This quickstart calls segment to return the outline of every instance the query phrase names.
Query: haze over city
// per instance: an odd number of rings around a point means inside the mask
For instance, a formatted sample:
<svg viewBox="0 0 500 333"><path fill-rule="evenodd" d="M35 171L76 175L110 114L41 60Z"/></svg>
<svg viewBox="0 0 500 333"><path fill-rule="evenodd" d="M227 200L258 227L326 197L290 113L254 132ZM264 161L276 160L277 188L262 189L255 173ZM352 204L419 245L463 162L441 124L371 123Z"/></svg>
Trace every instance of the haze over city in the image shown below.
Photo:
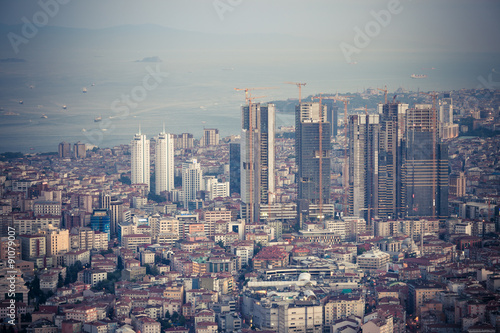
<svg viewBox="0 0 500 333"><path fill-rule="evenodd" d="M488 0L189 0L36 0L5 0L0 3L0 331L5 332L52 333L234 333L494 333L500 331L500 47L500 1Z"/></svg>

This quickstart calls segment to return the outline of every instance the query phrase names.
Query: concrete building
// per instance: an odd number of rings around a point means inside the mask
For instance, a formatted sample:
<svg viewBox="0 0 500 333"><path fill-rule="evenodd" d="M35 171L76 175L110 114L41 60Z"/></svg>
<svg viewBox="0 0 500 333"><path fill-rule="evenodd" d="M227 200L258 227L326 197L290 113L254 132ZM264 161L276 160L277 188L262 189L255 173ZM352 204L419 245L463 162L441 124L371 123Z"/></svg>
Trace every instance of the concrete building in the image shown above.
<svg viewBox="0 0 500 333"><path fill-rule="evenodd" d="M70 248L69 237L69 230L63 229L54 229L46 232L46 239L47 255L52 256L62 254L68 252Z"/></svg>
<svg viewBox="0 0 500 333"><path fill-rule="evenodd" d="M280 305L278 311L278 333L300 332L323 333L323 307L310 301L295 301L294 303L288 304Z"/></svg>
<svg viewBox="0 0 500 333"><path fill-rule="evenodd" d="M381 251L377 248L373 248L372 250L365 252L357 257L357 262L360 269L366 270L370 272L374 272L377 270L383 270L386 268L386 264L390 262L390 255L387 253Z"/></svg>
<svg viewBox="0 0 500 333"><path fill-rule="evenodd" d="M36 258L46 256L46 237L43 235L20 235L19 238L21 242L21 258L28 261L33 260Z"/></svg>

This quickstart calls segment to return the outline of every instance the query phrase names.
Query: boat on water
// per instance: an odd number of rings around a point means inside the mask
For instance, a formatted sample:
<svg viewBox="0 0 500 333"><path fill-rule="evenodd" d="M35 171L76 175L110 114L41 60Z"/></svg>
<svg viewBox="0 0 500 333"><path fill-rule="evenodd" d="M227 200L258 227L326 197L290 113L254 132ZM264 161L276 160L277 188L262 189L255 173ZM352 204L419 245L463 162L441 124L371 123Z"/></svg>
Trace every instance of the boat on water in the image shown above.
<svg viewBox="0 0 500 333"><path fill-rule="evenodd" d="M98 122L102 121L102 116L101 116L94 118L94 122Z"/></svg>
<svg viewBox="0 0 500 333"><path fill-rule="evenodd" d="M87 93L87 89L85 86L82 90L83 93Z"/></svg>
<svg viewBox="0 0 500 333"><path fill-rule="evenodd" d="M42 113L41 118L45 119L49 118L44 114L43 115Z"/></svg>
<svg viewBox="0 0 500 333"><path fill-rule="evenodd" d="M427 78L427 75L425 74L411 74L410 77L414 79L422 79Z"/></svg>
<svg viewBox="0 0 500 333"><path fill-rule="evenodd" d="M21 100L20 99L19 104L23 104L23 100Z"/></svg>
<svg viewBox="0 0 500 333"><path fill-rule="evenodd" d="M67 106L65 105L64 104L62 108L65 110L67 109Z"/></svg>

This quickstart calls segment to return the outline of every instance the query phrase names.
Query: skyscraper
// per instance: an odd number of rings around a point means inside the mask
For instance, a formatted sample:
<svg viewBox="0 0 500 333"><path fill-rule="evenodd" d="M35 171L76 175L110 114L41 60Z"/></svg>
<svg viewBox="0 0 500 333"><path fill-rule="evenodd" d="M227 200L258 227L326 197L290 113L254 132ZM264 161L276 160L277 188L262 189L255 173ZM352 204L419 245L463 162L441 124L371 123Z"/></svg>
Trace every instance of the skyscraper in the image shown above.
<svg viewBox="0 0 500 333"><path fill-rule="evenodd" d="M231 142L229 146L230 148L229 165L230 163L230 194L235 193L240 193L241 189L240 182L240 143L233 143Z"/></svg>
<svg viewBox="0 0 500 333"><path fill-rule="evenodd" d="M86 158L86 144L84 143L78 142L74 144L74 150L73 148L74 156L74 157L78 159L81 158Z"/></svg>
<svg viewBox="0 0 500 333"><path fill-rule="evenodd" d="M322 203L328 203L330 198L330 125L327 121L327 108L324 104L320 113L320 103L302 103L296 106L295 126L296 130L295 133L296 159L298 170L297 178L298 188L298 199L307 201L316 204L320 203L320 192L322 199Z"/></svg>
<svg viewBox="0 0 500 333"><path fill-rule="evenodd" d="M406 194L407 216L448 217L448 152L447 145L440 142L437 127L437 111L429 105L417 105L407 111L406 124L404 160L403 166L404 176L404 185Z"/></svg>
<svg viewBox="0 0 500 333"><path fill-rule="evenodd" d="M59 157L62 158L70 158L71 156L71 143L61 142L58 147Z"/></svg>
<svg viewBox="0 0 500 333"><path fill-rule="evenodd" d="M369 217L377 216L378 202L378 183L379 185L378 173L379 115L353 115L348 117L348 153L349 161L348 178L349 190L348 195L349 211L350 215L364 217L369 223Z"/></svg>
<svg viewBox="0 0 500 333"><path fill-rule="evenodd" d="M150 187L150 142L146 139L146 135L140 133L139 129L139 133L134 136L131 142L131 184L148 184L148 191Z"/></svg>
<svg viewBox="0 0 500 333"><path fill-rule="evenodd" d="M251 104L251 108L247 106L242 107L242 139L240 151L241 198L242 200L241 217L251 222L258 221L260 214L260 204L269 204L273 202L275 187L275 108L274 104L262 105L259 103Z"/></svg>
<svg viewBox="0 0 500 333"><path fill-rule="evenodd" d="M380 104L380 123L378 151L378 207L377 212L379 218L392 218L403 217L405 214L404 188L402 182L402 171L401 167L403 162L402 141L404 137L406 111L409 105L397 102L392 103Z"/></svg>
<svg viewBox="0 0 500 333"><path fill-rule="evenodd" d="M336 103L335 104L333 100L324 99L326 100L323 100L323 104L327 106L327 120L330 124L330 129L331 137L334 138L337 136L338 132L338 107Z"/></svg>
<svg viewBox="0 0 500 333"><path fill-rule="evenodd" d="M202 172L200 164L196 159L191 159L182 164L182 191L183 195L184 207L187 208L189 201L193 201L196 200L197 192L201 190L202 178Z"/></svg>
<svg viewBox="0 0 500 333"><path fill-rule="evenodd" d="M156 145L155 164L155 191L158 195L164 191L170 191L174 189L174 142L172 135L167 133L166 134L164 129L163 132L159 134Z"/></svg>

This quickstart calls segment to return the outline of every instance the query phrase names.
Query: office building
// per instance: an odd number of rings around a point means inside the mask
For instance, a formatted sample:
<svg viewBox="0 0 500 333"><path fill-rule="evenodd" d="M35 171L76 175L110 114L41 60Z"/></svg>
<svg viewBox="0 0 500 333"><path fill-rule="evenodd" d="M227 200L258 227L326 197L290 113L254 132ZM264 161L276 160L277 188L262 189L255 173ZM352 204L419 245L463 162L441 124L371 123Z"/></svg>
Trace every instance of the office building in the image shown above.
<svg viewBox="0 0 500 333"><path fill-rule="evenodd" d="M139 133L134 136L131 142L131 184L147 184L149 191L150 183L150 142L146 139L146 135L140 133L139 129Z"/></svg>
<svg viewBox="0 0 500 333"><path fill-rule="evenodd" d="M86 158L86 145L87 144L78 142L74 144L74 147L73 151L75 159Z"/></svg>
<svg viewBox="0 0 500 333"><path fill-rule="evenodd" d="M378 204L377 215L381 218L395 218L405 216L404 201L404 192L402 184L402 167L403 160L402 141L404 137L406 111L409 105L397 102L380 104L380 122L378 152Z"/></svg>
<svg viewBox="0 0 500 333"><path fill-rule="evenodd" d="M108 215L108 211L103 209L95 209L91 217L91 226L92 230L106 233L108 236L108 241L110 238L110 216Z"/></svg>
<svg viewBox="0 0 500 333"><path fill-rule="evenodd" d="M117 228L118 224L124 222L124 217L123 202L118 200L113 200L112 202L111 200L108 210L109 210L110 220L110 231L111 235L115 236L117 233Z"/></svg>
<svg viewBox="0 0 500 333"><path fill-rule="evenodd" d="M337 136L338 132L338 116L339 108L337 104L332 100L325 99L322 103L327 107L327 120L330 125L330 131L332 140L333 139Z"/></svg>
<svg viewBox="0 0 500 333"><path fill-rule="evenodd" d="M328 107L323 105L320 112L320 103L302 103L296 106L295 127L296 162L298 169L297 179L298 187L298 199L308 201L309 203L320 204L320 194L322 203L328 203L330 198L330 125L327 121L326 112Z"/></svg>
<svg viewBox="0 0 500 333"><path fill-rule="evenodd" d="M241 189L240 182L240 143L229 143L230 151L229 161L230 167L230 194L236 193L240 194Z"/></svg>
<svg viewBox="0 0 500 333"><path fill-rule="evenodd" d="M161 192L170 191L174 189L174 141L171 134L165 133L165 129L163 132L159 134L156 144L155 163L155 191L158 196Z"/></svg>
<svg viewBox="0 0 500 333"><path fill-rule="evenodd" d="M349 190L348 195L349 213L352 215L365 218L370 224L371 216L377 216L378 202L378 154L379 132L379 115L353 115L348 118L348 178L348 186Z"/></svg>
<svg viewBox="0 0 500 333"><path fill-rule="evenodd" d="M436 110L429 105L417 105L407 111L404 158L403 168L404 172L404 185L406 197L407 216L448 217L448 150L446 144L441 143L438 136Z"/></svg>
<svg viewBox="0 0 500 333"><path fill-rule="evenodd" d="M242 202L241 209L241 217L249 221L254 222L258 220L260 215L259 210L260 204L268 204L274 202L275 182L275 107L273 104L263 105L257 103L242 107L242 138L240 156L241 198Z"/></svg>
<svg viewBox="0 0 500 333"><path fill-rule="evenodd" d="M184 207L188 208L188 202L196 200L197 196L197 192L201 190L202 180L202 172L200 163L198 163L196 159L191 159L182 164L182 188Z"/></svg>
<svg viewBox="0 0 500 333"><path fill-rule="evenodd" d="M61 142L58 147L59 157L60 158L71 158L71 143Z"/></svg>

